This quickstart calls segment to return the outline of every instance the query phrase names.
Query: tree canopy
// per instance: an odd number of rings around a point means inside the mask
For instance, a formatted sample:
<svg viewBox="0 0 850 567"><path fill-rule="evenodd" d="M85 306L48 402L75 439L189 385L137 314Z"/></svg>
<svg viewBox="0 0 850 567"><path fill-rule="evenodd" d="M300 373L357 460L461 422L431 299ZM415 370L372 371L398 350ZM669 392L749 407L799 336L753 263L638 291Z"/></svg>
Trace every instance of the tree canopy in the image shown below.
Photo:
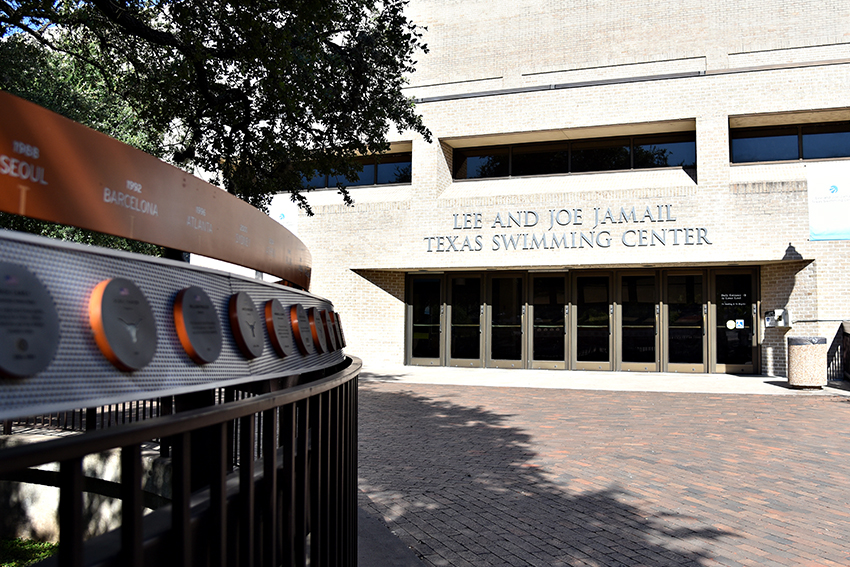
<svg viewBox="0 0 850 567"><path fill-rule="evenodd" d="M180 165L196 166L217 176L212 180L255 206L264 207L272 194L286 191L309 212L303 181L317 174L333 174L355 178L360 166L355 156L387 152L389 128L411 129L430 139L429 132L402 91L406 75L412 73L417 53L426 50L419 28L404 16L405 0L307 0L230 2L226 0L42 0L16 1L0 0L0 36L25 33L47 48L69 54L99 74L108 90L121 97L146 129L167 133L164 155ZM340 188L346 203L351 201L344 187Z"/></svg>

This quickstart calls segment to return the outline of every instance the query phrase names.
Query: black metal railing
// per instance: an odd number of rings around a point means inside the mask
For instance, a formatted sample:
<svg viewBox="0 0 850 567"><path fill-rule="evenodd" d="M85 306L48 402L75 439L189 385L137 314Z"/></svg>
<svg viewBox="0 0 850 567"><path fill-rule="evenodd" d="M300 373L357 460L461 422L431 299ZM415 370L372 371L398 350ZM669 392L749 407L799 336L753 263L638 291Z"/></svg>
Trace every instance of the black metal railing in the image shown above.
<svg viewBox="0 0 850 567"><path fill-rule="evenodd" d="M9 420L4 420L2 434L11 435L15 430L28 429L40 430L38 429L69 431L88 431L149 419L170 413L172 398L161 398L143 400L136 400L90 408L80 408L72 410L40 415L31 416Z"/></svg>
<svg viewBox="0 0 850 567"><path fill-rule="evenodd" d="M360 359L350 358L330 376L283 390L43 442L0 450L0 478L18 478L34 467L58 461L60 543L58 555L44 564L56 562L63 567L118 565L129 567L176 565L187 566L355 566L357 559L357 514L356 493L357 449L357 379L361 365ZM85 541L82 528L83 494L87 485L82 466L84 456L121 448L121 481L118 490L122 501L121 528ZM171 504L144 515L143 472L141 446L153 439L166 440L171 448Z"/></svg>
<svg viewBox="0 0 850 567"><path fill-rule="evenodd" d="M850 380L850 322L843 322L840 332L841 357L841 362L842 372L837 379L841 379Z"/></svg>

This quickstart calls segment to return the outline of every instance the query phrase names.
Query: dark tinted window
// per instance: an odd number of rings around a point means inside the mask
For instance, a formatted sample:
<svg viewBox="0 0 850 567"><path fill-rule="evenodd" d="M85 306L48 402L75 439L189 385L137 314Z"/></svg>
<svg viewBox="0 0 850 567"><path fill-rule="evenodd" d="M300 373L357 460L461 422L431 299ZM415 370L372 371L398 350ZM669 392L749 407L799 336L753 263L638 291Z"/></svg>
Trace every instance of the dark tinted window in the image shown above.
<svg viewBox="0 0 850 567"><path fill-rule="evenodd" d="M326 187L326 176L314 173L313 177L307 178L306 176L302 176L302 186L305 188L321 188Z"/></svg>
<svg viewBox="0 0 850 567"><path fill-rule="evenodd" d="M310 178L302 177L302 183L304 188L314 188L337 187L338 182L345 186L362 186L378 184L403 183L410 183L412 167L411 152L389 154L373 157L364 157L359 160L363 167L361 172L354 174L353 178L346 178L341 175L331 175L327 177L320 175L315 175Z"/></svg>
<svg viewBox="0 0 850 567"><path fill-rule="evenodd" d="M460 151L454 153L455 165L455 178L463 179L480 178L504 177L509 175L509 148L488 148L480 150Z"/></svg>
<svg viewBox="0 0 850 567"><path fill-rule="evenodd" d="M412 169L411 154L394 154L382 156L377 164L377 184L406 183L410 183L412 178Z"/></svg>
<svg viewBox="0 0 850 567"><path fill-rule="evenodd" d="M679 167L696 168L696 144L694 134L688 135L658 136L634 139L634 168Z"/></svg>
<svg viewBox="0 0 850 567"><path fill-rule="evenodd" d="M794 160L799 158L798 130L796 126L789 127L760 128L748 129L732 129L731 134L731 162L738 163L768 161Z"/></svg>
<svg viewBox="0 0 850 567"><path fill-rule="evenodd" d="M601 171L626 170L633 168L652 168L673 167L696 168L696 145L694 131L638 137L626 137L542 143L455 150L453 154L455 179L543 175Z"/></svg>
<svg viewBox="0 0 850 567"><path fill-rule="evenodd" d="M565 144L551 144L547 145L515 146L513 150L511 175L518 176L569 173L569 146Z"/></svg>
<svg viewBox="0 0 850 567"><path fill-rule="evenodd" d="M353 178L348 178L338 175L333 175L329 176L328 187L336 187L338 183L347 186L354 186L371 185L375 184L375 165L373 160L371 163L364 164L362 171Z"/></svg>
<svg viewBox="0 0 850 567"><path fill-rule="evenodd" d="M840 123L802 126L803 159L818 159L842 157L850 157L850 123Z"/></svg>
<svg viewBox="0 0 850 567"><path fill-rule="evenodd" d="M732 163L808 159L821 159L850 157L850 123L846 122L782 126L763 128L742 128L730 130L731 146L731 159ZM802 146L802 156L800 151Z"/></svg>
<svg viewBox="0 0 850 567"><path fill-rule="evenodd" d="M605 171L627 169L631 168L630 151L630 140L597 140L572 143L571 172Z"/></svg>

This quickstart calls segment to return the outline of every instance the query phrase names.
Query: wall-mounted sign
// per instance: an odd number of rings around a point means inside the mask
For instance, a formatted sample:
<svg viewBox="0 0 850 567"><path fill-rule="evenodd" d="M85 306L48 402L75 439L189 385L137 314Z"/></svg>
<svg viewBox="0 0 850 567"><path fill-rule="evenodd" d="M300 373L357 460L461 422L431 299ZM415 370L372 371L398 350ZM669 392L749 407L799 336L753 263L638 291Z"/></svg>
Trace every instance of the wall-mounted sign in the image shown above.
<svg viewBox="0 0 850 567"><path fill-rule="evenodd" d="M296 345L302 355L308 355L313 348L313 342L309 319L306 312L301 304L296 304L291 306L290 311L290 320Z"/></svg>
<svg viewBox="0 0 850 567"><path fill-rule="evenodd" d="M222 347L222 330L218 314L211 300L204 290L196 286L183 289L178 293L173 306L173 311L175 326L181 345L192 360L198 364L205 364L213 362L219 357Z"/></svg>
<svg viewBox="0 0 850 567"><path fill-rule="evenodd" d="M850 162L833 162L811 163L805 164L807 177L810 240L814 241L831 240L850 240Z"/></svg>
<svg viewBox="0 0 850 567"><path fill-rule="evenodd" d="M279 300L273 299L266 302L264 311L266 326L274 349L280 357L285 357L293 354L293 346L292 327L290 319L290 312L282 306Z"/></svg>
<svg viewBox="0 0 850 567"><path fill-rule="evenodd" d="M59 343L59 320L53 300L46 288L26 267L4 262L0 264L0 375L17 378L35 375L46 368L52 361Z"/></svg>
<svg viewBox="0 0 850 567"><path fill-rule="evenodd" d="M317 351L320 355L321 354L329 351L324 328L321 316L318 309L314 308L308 308L307 313L312 338Z"/></svg>
<svg viewBox="0 0 850 567"><path fill-rule="evenodd" d="M143 293L133 282L123 278L113 278L100 282L92 291L89 302L89 319L96 343L103 355L116 367L125 371L134 371L145 367L153 359L157 344L156 325L151 307Z"/></svg>
<svg viewBox="0 0 850 567"><path fill-rule="evenodd" d="M264 349L263 326L253 301L247 293L239 292L232 295L229 301L228 312L232 333L240 350L246 358L251 359L259 357Z"/></svg>
<svg viewBox="0 0 850 567"><path fill-rule="evenodd" d="M305 245L288 230L264 213L229 193L156 158L29 102L4 92L0 94L0 210L39 219L71 225L161 245L234 263L274 275L305 289L309 289L311 257Z"/></svg>

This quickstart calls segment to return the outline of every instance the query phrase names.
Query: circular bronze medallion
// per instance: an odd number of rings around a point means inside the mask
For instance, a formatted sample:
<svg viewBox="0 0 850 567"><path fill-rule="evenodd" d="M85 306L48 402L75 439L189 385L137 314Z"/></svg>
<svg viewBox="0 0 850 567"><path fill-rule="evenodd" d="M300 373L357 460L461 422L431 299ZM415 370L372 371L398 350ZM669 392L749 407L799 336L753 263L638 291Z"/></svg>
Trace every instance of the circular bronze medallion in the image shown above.
<svg viewBox="0 0 850 567"><path fill-rule="evenodd" d="M265 307L265 320L267 328L273 347L280 357L285 357L293 354L292 328L288 311L282 305L278 299L273 299L266 302Z"/></svg>
<svg viewBox="0 0 850 567"><path fill-rule="evenodd" d="M196 286L191 286L180 291L175 299L173 310L175 325L181 345L192 360L198 364L205 364L213 362L219 357L222 347L222 331L218 314L211 300L204 290Z"/></svg>
<svg viewBox="0 0 850 567"><path fill-rule="evenodd" d="M320 310L320 314L324 329L325 339L330 351L336 351L338 348L335 335L333 331L332 323L330 315L327 310Z"/></svg>
<svg viewBox="0 0 850 567"><path fill-rule="evenodd" d="M303 355L307 355L313 348L313 344L312 335L310 329L310 323L306 312L301 304L295 304L290 307L290 320L296 345L299 351Z"/></svg>
<svg viewBox="0 0 850 567"><path fill-rule="evenodd" d="M264 349L264 342L261 321L253 301L247 293L239 292L232 295L229 302L229 318L232 332L239 348L245 357L251 359L259 357Z"/></svg>
<svg viewBox="0 0 850 567"><path fill-rule="evenodd" d="M344 349L347 345L341 321L340 315L337 313L335 313L335 317L338 330L340 335L341 342L340 344Z"/></svg>
<svg viewBox="0 0 850 567"><path fill-rule="evenodd" d="M329 311L329 318L331 322L331 326L336 340L336 343L339 349L343 348L343 343L336 313L333 311Z"/></svg>
<svg viewBox="0 0 850 567"><path fill-rule="evenodd" d="M103 355L116 367L125 371L134 371L145 367L153 358L156 350L157 340L156 326L150 305L141 290L132 282L123 278L112 278L101 282L93 289L89 302L89 318L96 342Z"/></svg>
<svg viewBox="0 0 850 567"><path fill-rule="evenodd" d="M53 300L45 286L25 267L5 262L0 264L0 375L17 378L35 375L46 368L53 359L59 343L59 320Z"/></svg>
<svg viewBox="0 0 850 567"><path fill-rule="evenodd" d="M318 309L314 308L309 308L307 312L311 333L317 352L320 354L328 352L328 347L325 335L324 326Z"/></svg>

